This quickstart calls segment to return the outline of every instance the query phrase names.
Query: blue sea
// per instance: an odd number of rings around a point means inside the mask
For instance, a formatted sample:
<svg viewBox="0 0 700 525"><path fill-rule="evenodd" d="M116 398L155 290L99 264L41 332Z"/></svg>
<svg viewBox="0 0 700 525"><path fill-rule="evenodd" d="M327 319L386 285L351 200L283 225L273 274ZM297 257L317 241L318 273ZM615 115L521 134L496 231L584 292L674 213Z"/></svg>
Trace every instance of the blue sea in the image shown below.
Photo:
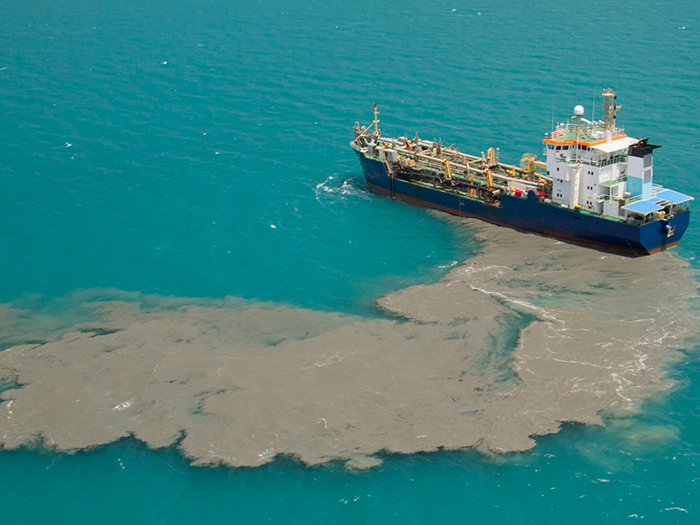
<svg viewBox="0 0 700 525"><path fill-rule="evenodd" d="M0 13L0 302L59 318L78 290L99 289L105 298L125 291L193 299L233 297L371 317L380 315L374 302L384 294L416 284L433 283L479 249L470 228L425 210L374 195L365 187L358 161L348 146L355 121L370 122L372 103L379 103L381 126L388 134L441 138L473 153L499 146L501 159L517 162L523 152L541 153L541 140L554 121L567 119L576 103L601 117L600 91L613 86L623 107L617 121L630 134L664 146L655 153L657 182L700 198L700 4L694 1L562 2L333 1L115 0L3 0ZM645 402L641 413L625 418L605 417L606 426L566 425L559 434L538 438L533 451L492 458L468 451L385 456L380 467L351 473L338 463L311 468L285 457L256 469L191 467L176 449L151 450L132 438L70 455L38 450L0 451L0 519L2 523L532 523L700 523L700 359L691 344L668 373L676 382L674 388ZM700 232L695 219L675 253L697 269Z"/></svg>

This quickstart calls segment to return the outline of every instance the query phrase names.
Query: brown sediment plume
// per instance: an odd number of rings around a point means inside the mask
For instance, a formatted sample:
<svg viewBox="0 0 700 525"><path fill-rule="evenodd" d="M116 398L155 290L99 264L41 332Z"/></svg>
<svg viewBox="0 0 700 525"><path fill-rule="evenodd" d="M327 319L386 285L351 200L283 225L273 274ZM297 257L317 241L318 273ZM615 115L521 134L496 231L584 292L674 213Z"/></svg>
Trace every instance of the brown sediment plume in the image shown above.
<svg viewBox="0 0 700 525"><path fill-rule="evenodd" d="M118 301L81 299L82 308L101 321L80 324L54 342L16 346L0 353L0 383L7 385L0 408L0 445L9 450L38 442L59 451L88 448L132 436L155 448L175 445L197 465L257 466L285 453L311 465L338 459L357 469L376 465L378 452L405 453L474 447L497 452L523 451L534 446L533 436L556 432L563 422L601 424L600 411L626 413L638 409L641 400L670 386L663 372L687 339L697 333L698 322L687 306L697 291L687 263L669 254L630 259L469 221L482 241L482 251L436 284L411 287L383 297L378 304L397 318L373 319L235 300L197 301L126 294ZM0 313L7 321L17 316L6 306ZM509 344L505 335L513 332L518 342Z"/></svg>

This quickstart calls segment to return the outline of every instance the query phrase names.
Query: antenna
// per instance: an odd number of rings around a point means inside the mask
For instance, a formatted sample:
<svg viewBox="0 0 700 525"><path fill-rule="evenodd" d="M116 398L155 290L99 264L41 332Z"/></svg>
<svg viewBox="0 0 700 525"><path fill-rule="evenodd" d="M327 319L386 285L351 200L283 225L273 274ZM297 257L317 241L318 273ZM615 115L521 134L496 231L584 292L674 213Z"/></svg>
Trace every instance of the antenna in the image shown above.
<svg viewBox="0 0 700 525"><path fill-rule="evenodd" d="M554 131L555 127L554 128L555 118L555 114L554 105L552 102L552 119L551 130Z"/></svg>

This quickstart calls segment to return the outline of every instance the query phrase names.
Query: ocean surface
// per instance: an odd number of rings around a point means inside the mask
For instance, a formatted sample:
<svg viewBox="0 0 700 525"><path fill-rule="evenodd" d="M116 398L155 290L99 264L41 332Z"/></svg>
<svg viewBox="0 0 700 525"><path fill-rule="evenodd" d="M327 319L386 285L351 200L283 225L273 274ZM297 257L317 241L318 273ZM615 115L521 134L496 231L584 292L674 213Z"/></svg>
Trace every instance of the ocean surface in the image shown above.
<svg viewBox="0 0 700 525"><path fill-rule="evenodd" d="M170 298L199 304L228 297L380 322L387 315L375 305L382 296L415 285L433 284L478 252L482 242L468 224L372 194L365 186L357 159L348 146L355 121L370 122L372 103L379 103L381 126L388 134L435 137L473 153L499 146L501 159L516 163L523 152L540 153L543 134L581 103L588 118L602 116L601 90L613 86L623 107L617 118L628 134L664 146L655 152L655 181L698 198L700 150L700 4L694 1L549 3L509 2L339 2L183 0L91 1L4 0L0 8L0 349L54 340L72 325L95 321L80 306L87 301L121 301L127 295L165 304ZM381 465L353 472L337 460L313 468L285 456L255 468L192 466L176 446L152 450L133 437L71 453L46 451L45 443L0 452L0 520L5 523L613 523L641 520L654 523L700 522L700 345L688 340L664 371L675 385L647 399L636 412L625 415L602 413L604 425L566 424L559 433L538 438L532 451L502 455L484 454L470 449L411 454L379 454ZM700 227L693 223L674 253L697 279ZM698 312L698 303L679 306ZM19 386L0 382L0 391ZM649 295L649 304L665 298Z"/></svg>

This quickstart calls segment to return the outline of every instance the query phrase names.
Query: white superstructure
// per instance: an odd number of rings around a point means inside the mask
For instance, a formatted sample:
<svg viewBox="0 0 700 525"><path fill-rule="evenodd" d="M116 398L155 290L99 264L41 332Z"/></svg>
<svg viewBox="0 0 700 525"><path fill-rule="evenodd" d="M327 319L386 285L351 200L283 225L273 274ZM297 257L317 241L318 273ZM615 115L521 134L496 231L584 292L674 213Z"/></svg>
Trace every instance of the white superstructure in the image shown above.
<svg viewBox="0 0 700 525"><path fill-rule="evenodd" d="M626 205L635 201L653 198L653 151L657 146L650 145L645 141L628 137L621 128L616 127L616 111L621 107L614 104L615 96L614 91L608 90L603 93L605 100L604 120L592 122L583 117L584 110L582 106L577 106L569 122L560 124L545 140L548 175L552 178L552 201L564 207L600 213L607 216L624 218L636 212L626 209Z"/></svg>

